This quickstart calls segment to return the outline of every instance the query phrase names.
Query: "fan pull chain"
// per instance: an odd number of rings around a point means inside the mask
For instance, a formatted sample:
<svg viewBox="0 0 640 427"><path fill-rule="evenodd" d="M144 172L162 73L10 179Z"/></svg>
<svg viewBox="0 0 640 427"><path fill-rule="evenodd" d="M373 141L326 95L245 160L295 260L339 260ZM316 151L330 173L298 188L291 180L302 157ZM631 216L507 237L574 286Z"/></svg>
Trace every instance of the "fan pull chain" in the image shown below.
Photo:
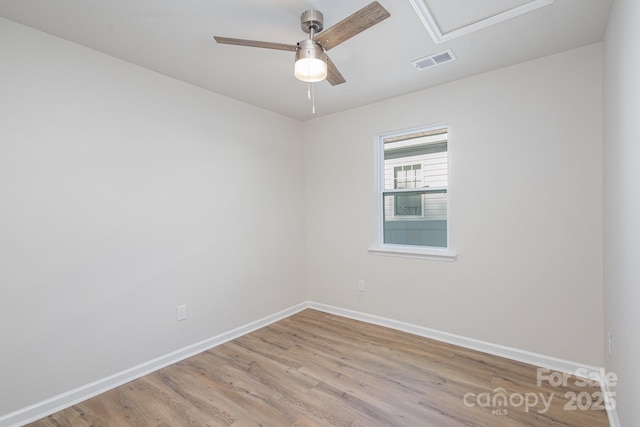
<svg viewBox="0 0 640 427"><path fill-rule="evenodd" d="M315 93L313 83L309 82L308 84L307 95L308 99L311 100L312 106L312 114L315 114Z"/></svg>

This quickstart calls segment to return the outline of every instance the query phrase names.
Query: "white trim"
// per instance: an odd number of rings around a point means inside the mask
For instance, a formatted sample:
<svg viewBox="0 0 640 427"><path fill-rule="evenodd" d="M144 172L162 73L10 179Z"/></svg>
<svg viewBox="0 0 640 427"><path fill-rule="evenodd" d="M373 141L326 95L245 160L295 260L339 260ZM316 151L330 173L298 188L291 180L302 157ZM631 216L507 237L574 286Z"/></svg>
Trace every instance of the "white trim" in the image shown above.
<svg viewBox="0 0 640 427"><path fill-rule="evenodd" d="M426 0L409 0L414 9L435 43L437 44L466 35L533 11L552 4L555 0L534 0L519 6L474 22L443 34L441 30L429 8Z"/></svg>
<svg viewBox="0 0 640 427"><path fill-rule="evenodd" d="M605 375L605 378L600 377L600 382L602 394L605 398L605 402L607 414L610 427L621 427L620 421L618 417L617 410L615 395L611 391L608 380ZM612 400L610 401L606 400L610 397Z"/></svg>
<svg viewBox="0 0 640 427"><path fill-rule="evenodd" d="M245 325L167 354L118 373L79 387L10 413L0 416L0 427L18 427L37 420L81 402L102 393L170 365L210 349L290 316L308 308L309 302L303 302L274 314L252 322Z"/></svg>
<svg viewBox="0 0 640 427"><path fill-rule="evenodd" d="M386 327L443 342L525 363L589 379L593 378L601 372L601 368L557 358L474 339L407 323L378 316L318 303L310 302L309 308L368 323Z"/></svg>
<svg viewBox="0 0 640 427"><path fill-rule="evenodd" d="M445 248L440 249L433 247L417 247L413 248L409 246L401 245L391 245L387 244L370 247L368 250L372 255L390 256L410 258L446 261L455 261L457 258L457 253L451 249Z"/></svg>

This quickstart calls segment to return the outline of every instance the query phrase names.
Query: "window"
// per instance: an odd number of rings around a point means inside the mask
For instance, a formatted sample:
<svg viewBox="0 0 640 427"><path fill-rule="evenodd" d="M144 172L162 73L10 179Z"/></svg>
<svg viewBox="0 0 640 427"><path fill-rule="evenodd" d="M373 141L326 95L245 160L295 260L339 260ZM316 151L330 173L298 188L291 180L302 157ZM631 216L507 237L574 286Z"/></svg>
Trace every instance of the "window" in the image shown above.
<svg viewBox="0 0 640 427"><path fill-rule="evenodd" d="M421 164L411 164L413 165L398 166L394 167L394 189L420 188L422 185L422 177ZM403 216L414 216L418 217L422 216L422 210L423 204L420 195L412 194L404 194L394 196L394 214L396 217Z"/></svg>
<svg viewBox="0 0 640 427"><path fill-rule="evenodd" d="M421 187L422 181L421 164L413 164L411 165L394 167L394 188L399 189L413 188L417 188Z"/></svg>
<svg viewBox="0 0 640 427"><path fill-rule="evenodd" d="M404 132L381 135L378 140L379 166L379 209L378 246L369 251L378 254L398 253L410 256L454 260L456 256L449 249L448 208L448 189L449 171L448 148L448 128L445 124L433 127L422 128Z"/></svg>

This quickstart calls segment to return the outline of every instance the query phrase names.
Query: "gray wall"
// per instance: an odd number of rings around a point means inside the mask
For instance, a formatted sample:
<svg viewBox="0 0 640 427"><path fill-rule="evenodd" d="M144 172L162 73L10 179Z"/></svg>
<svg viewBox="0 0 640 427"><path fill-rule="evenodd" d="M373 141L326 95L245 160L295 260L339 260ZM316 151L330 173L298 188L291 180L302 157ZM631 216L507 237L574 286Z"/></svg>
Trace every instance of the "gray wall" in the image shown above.
<svg viewBox="0 0 640 427"><path fill-rule="evenodd" d="M616 393L618 415L623 426L636 426L640 417L640 341L638 330L640 323L640 119L640 58L637 53L640 36L640 3L636 0L616 0L611 15L605 41L604 81L605 97L604 123L605 265L605 332L611 332L613 355L605 357L607 370L619 376L619 383L610 389ZM603 340L608 346L606 334Z"/></svg>

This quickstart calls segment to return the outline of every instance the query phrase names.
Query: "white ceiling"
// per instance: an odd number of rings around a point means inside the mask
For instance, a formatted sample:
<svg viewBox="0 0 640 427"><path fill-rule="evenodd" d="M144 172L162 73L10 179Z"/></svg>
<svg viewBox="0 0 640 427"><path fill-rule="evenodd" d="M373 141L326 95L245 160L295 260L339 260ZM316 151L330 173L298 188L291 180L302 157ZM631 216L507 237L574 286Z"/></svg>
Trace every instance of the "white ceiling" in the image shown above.
<svg viewBox="0 0 640 427"><path fill-rule="evenodd" d="M307 85L293 77L294 52L215 44L213 35L294 44L308 36L300 29L299 15L311 7L324 13L325 29L368 4L371 0L137 0L0 0L0 16L46 32L197 86L301 120L314 117L307 95ZM348 82L332 87L326 82L315 83L316 116L338 112L498 68L597 42L602 40L613 0L556 0L550 5L469 34L436 45L409 0L378 0L391 13L391 17L329 51L329 55ZM525 0L423 0L443 33L449 32L531 2ZM458 60L417 72L410 61L451 48Z"/></svg>

